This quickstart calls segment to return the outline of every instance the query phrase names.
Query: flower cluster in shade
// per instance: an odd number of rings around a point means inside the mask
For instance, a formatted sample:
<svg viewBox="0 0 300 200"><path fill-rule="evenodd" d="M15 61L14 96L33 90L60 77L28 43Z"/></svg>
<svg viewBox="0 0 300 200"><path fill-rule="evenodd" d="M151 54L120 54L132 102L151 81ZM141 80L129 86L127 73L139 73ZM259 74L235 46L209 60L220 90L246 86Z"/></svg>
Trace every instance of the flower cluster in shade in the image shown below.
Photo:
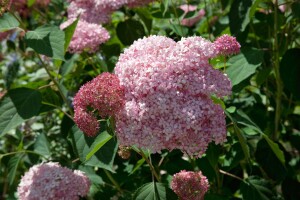
<svg viewBox="0 0 300 200"><path fill-rule="evenodd" d="M110 116L114 116L120 109L122 109L125 103L124 95L124 87L120 86L119 80L116 75L105 72L99 75L91 81L83 85L77 93L74 98L73 104L75 113L74 120L77 125L86 135L91 136L95 136L100 128L99 126L98 117L105 118Z"/></svg>
<svg viewBox="0 0 300 200"><path fill-rule="evenodd" d="M214 69L209 63L209 59L219 55L228 53L228 51L223 52L220 44L222 43L219 38L217 45L201 37L194 36L194 37L183 38L177 43L171 39L163 36L151 36L136 41L127 49L120 56L115 68L115 73L118 77L121 85L125 87L125 106L116 116L116 133L121 145L129 146L134 145L152 150L154 152L159 152L163 149L179 149L190 156L199 157L204 153L209 143L214 140L217 144L226 141L226 129L225 116L223 110L220 105L214 104L211 99L211 95L222 97L231 94L231 83L227 76L221 72Z"/></svg>
<svg viewBox="0 0 300 200"><path fill-rule="evenodd" d="M12 0L0 0L0 16L2 16L5 12L9 10L12 2Z"/></svg>
<svg viewBox="0 0 300 200"><path fill-rule="evenodd" d="M62 200L66 199L79 200L79 198L87 195L89 191L91 183L87 176L82 172L78 170L73 171L67 168L61 167L58 163L50 162L47 163L36 165L30 168L28 172L25 173L20 182L17 191L20 200L41 200L39 199L48 200Z"/></svg>
<svg viewBox="0 0 300 200"><path fill-rule="evenodd" d="M181 21L181 25L187 26L189 27L193 26L203 18L203 15L204 17L206 13L204 9L198 10L195 16L189 18L185 18L186 15L190 12L195 12L197 10L197 6L185 4L184 4L180 6L180 9L184 11L183 17L184 17Z"/></svg>
<svg viewBox="0 0 300 200"><path fill-rule="evenodd" d="M145 5L154 0L67 0L70 4L68 7L68 20L61 25L61 29L63 29L70 25L73 22L80 16L80 19L72 39L69 47L69 51L73 53L80 53L84 51L87 51L91 53L96 52L98 49L100 44L105 43L110 37L108 31L100 25L110 22L110 18L112 13L117 10L126 5L126 6L133 7Z"/></svg>
<svg viewBox="0 0 300 200"><path fill-rule="evenodd" d="M30 8L28 6L28 0L13 0L12 2L12 6L14 10L18 12L22 18L25 18L29 16L31 11L30 12ZM33 7L45 7L52 1L50 0L36 0L33 5Z"/></svg>
<svg viewBox="0 0 300 200"><path fill-rule="evenodd" d="M181 200L203 200L204 198L205 193L208 191L209 187L209 183L207 179L202 173L201 171L196 172L183 170L174 175L172 180L171 183L171 187L174 192L178 195Z"/></svg>

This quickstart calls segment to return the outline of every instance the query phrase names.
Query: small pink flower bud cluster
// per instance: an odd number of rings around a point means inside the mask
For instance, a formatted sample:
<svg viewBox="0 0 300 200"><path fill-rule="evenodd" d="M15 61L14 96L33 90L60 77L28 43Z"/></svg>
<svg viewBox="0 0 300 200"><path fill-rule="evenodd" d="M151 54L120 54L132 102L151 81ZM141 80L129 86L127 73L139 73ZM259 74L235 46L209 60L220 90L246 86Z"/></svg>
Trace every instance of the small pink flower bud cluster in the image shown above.
<svg viewBox="0 0 300 200"><path fill-rule="evenodd" d="M19 184L17 192L20 200L37 200L41 199L46 200L62 200L66 199L79 200L79 197L83 197L87 195L89 191L91 183L87 176L82 172L78 170L73 171L67 168L61 166L57 163L51 162L47 163L36 165L30 168L25 174L22 178Z"/></svg>
<svg viewBox="0 0 300 200"><path fill-rule="evenodd" d="M204 198L205 193L208 191L209 187L209 183L207 179L201 172L202 171L195 172L182 170L178 173L174 175L171 183L171 187L174 192L178 195L181 200L203 200Z"/></svg>
<svg viewBox="0 0 300 200"><path fill-rule="evenodd" d="M214 43L218 52L218 54L228 56L228 55L237 54L240 52L240 45L237 41L235 37L230 36L226 34L217 38Z"/></svg>
<svg viewBox="0 0 300 200"><path fill-rule="evenodd" d="M159 152L163 149L179 149L190 156L199 157L204 153L209 143L212 141L219 143L226 141L226 126L224 113L220 105L214 104L210 97L213 94L219 97L225 96L231 94L231 83L227 76L212 67L209 63L209 59L219 55L215 44L201 37L193 37L183 38L177 43L171 39L163 36L150 36L150 37L138 40L121 54L115 68L115 73L120 80L121 85L125 87L125 96L126 100L124 109L116 115L116 133L121 145L129 146L136 145L139 147L150 149L154 152Z"/></svg>
<svg viewBox="0 0 300 200"><path fill-rule="evenodd" d="M105 72L99 75L91 81L83 85L75 96L73 101L75 113L74 120L75 122L82 131L89 136L95 136L99 129L99 124L97 120L97 116L104 118L109 116L113 116L123 107L125 102L124 99L124 88L119 84L119 80L116 75Z"/></svg>
<svg viewBox="0 0 300 200"><path fill-rule="evenodd" d="M2 16L5 12L9 10L12 2L12 0L0 0L0 16Z"/></svg>
<svg viewBox="0 0 300 200"><path fill-rule="evenodd" d="M69 47L69 51L73 53L80 53L87 50L92 53L98 50L99 45L106 42L110 37L108 31L100 25L110 22L110 17L112 13L120 8L125 5L133 7L144 5L154 0L111 0L69 0L70 4L68 8L68 21L67 21L61 25L61 29L63 29L72 23L76 18L80 16L80 20L78 24Z"/></svg>
<svg viewBox="0 0 300 200"><path fill-rule="evenodd" d="M206 14L204 9L202 9L198 11L196 16L189 18L185 18L181 20L181 25L187 26L190 27L194 25L201 20L204 15L205 17L205 13ZM184 17L189 13L187 12L192 12L197 10L197 6L190 5L186 4L180 6L180 9L184 11L183 17Z"/></svg>

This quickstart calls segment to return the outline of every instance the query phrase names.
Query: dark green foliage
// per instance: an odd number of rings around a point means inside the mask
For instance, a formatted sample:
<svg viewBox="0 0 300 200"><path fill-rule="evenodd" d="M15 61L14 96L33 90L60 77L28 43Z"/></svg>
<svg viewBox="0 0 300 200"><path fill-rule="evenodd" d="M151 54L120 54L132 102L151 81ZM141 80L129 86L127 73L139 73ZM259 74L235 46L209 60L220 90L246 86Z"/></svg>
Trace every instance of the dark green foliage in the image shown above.
<svg viewBox="0 0 300 200"><path fill-rule="evenodd" d="M174 200L179 199L170 188L172 176L182 170L193 171L201 170L210 182L210 189L205 196L205 200L267 200L279 199L296 200L300 199L300 155L300 24L300 3L296 1L279 0L276 6L277 1L259 0L206 0L174 1L168 0L156 1L150 5L134 8L124 6L112 15L112 22L103 25L110 33L111 39L100 46L99 51L95 53L84 52L80 54L73 54L67 51L78 23L78 19L63 31L58 27L66 20L68 1L52 0L49 6L41 8L35 6L34 0L30 0L26 3L31 14L19 17L18 12L8 12L0 17L0 32L9 31L10 35L0 43L0 199L18 199L15 195L21 177L31 166L44 162L53 161L69 168L84 171L91 181L92 185L87 199L152 200ZM224 34L234 35L241 45L241 52L236 55L216 57L208 62L215 68L226 74L232 82L232 95L222 98L212 95L213 102L223 108L226 115L227 141L223 144L210 143L204 155L199 158L192 158L177 149L153 154L147 149L140 149L135 146L129 147L120 146L114 128L113 118L99 119L100 130L96 137L87 137L74 123L73 98L81 86L103 72L113 72L120 54L136 40L152 35L163 35L178 41L183 37L201 36L212 41ZM181 19L195 17L202 8L206 14L191 27L181 25ZM188 12L185 16L179 6L186 3L196 6L197 10ZM120 153L121 148L126 148L127 158L121 158ZM159 183L151 170L158 174Z"/></svg>

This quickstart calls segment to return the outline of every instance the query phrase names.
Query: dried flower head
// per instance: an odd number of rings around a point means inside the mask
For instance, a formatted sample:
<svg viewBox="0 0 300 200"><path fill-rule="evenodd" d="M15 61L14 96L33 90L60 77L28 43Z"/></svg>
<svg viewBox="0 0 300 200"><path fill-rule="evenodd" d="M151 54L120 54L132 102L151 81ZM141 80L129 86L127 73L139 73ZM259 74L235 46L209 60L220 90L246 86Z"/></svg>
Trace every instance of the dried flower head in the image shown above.
<svg viewBox="0 0 300 200"><path fill-rule="evenodd" d="M78 170L73 171L67 168L61 166L57 163L51 162L47 163L36 165L30 168L28 172L25 173L20 182L18 188L18 195L20 200L36 200L40 199L47 200L51 200L55 199L58 200L69 199L76 200L87 195L91 184L87 176L82 172Z"/></svg>
<svg viewBox="0 0 300 200"><path fill-rule="evenodd" d="M171 187L174 192L178 195L181 200L203 200L204 198L205 193L208 191L209 187L209 183L207 179L204 175L202 175L201 171L196 172L183 170L178 173L174 175L171 183Z"/></svg>
<svg viewBox="0 0 300 200"><path fill-rule="evenodd" d="M12 2L12 0L0 0L0 16L2 16L5 12L9 10Z"/></svg>
<svg viewBox="0 0 300 200"><path fill-rule="evenodd" d="M109 116L114 116L124 105L124 88L120 85L118 77L116 75L105 72L99 75L91 81L82 86L78 92L75 96L73 101L75 113L74 120L78 127L89 136L95 136L99 128L99 124L97 121L97 117L105 118Z"/></svg>

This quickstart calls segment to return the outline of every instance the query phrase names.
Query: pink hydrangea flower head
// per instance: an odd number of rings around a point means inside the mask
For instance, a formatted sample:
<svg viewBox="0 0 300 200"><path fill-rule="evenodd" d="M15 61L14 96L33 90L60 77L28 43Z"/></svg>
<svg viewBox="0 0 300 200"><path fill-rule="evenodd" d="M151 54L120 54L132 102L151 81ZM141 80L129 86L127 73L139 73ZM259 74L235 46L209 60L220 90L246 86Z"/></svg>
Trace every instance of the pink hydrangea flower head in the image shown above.
<svg viewBox="0 0 300 200"><path fill-rule="evenodd" d="M12 2L12 0L0 0L0 16L2 16L5 12L9 10Z"/></svg>
<svg viewBox="0 0 300 200"><path fill-rule="evenodd" d="M214 44L218 52L218 54L228 56L228 55L237 54L240 52L240 45L237 41L235 37L225 34L219 37L215 40Z"/></svg>
<svg viewBox="0 0 300 200"><path fill-rule="evenodd" d="M41 199L46 200L53 200L51 199L61 200L66 199L79 200L79 197L83 197L87 195L91 184L87 176L83 172L76 170L74 172L68 168L62 167L57 163L51 162L47 163L36 165L30 168L28 172L25 173L20 182L17 190L18 194L20 200L37 200Z"/></svg>
<svg viewBox="0 0 300 200"><path fill-rule="evenodd" d="M108 9L103 9L99 10L96 6L96 2L95 1L91 1L86 0L82 1L72 1L68 7L68 17L69 19L76 18L80 16L80 20L95 24L99 24L108 23L110 20L110 16L112 12L112 10Z"/></svg>
<svg viewBox="0 0 300 200"><path fill-rule="evenodd" d="M73 101L75 113L74 120L78 127L89 136L95 136L99 129L99 124L97 121L97 116L104 118L109 116L113 116L121 110L125 103L124 97L125 97L124 91L124 87L120 85L119 80L116 75L105 72L99 75L91 81L82 86L78 92L75 96Z"/></svg>
<svg viewBox="0 0 300 200"><path fill-rule="evenodd" d="M100 25L96 24L89 23L85 21L79 20L76 29L74 33L68 50L72 53L81 53L84 51L91 53L95 52L99 49L99 45L106 42L110 37L110 36L107 30ZM71 19L70 19L61 25L60 28L63 29L65 28L75 21L75 18Z"/></svg>
<svg viewBox="0 0 300 200"><path fill-rule="evenodd" d="M204 9L200 9L202 10L199 10L196 16L189 18L185 18L181 20L181 25L190 27L194 25L201 20L204 15L205 17L205 13L206 14ZM180 9L184 11L183 17L185 17L186 16L188 12L192 12L197 10L197 6L190 5L186 4L180 6Z"/></svg>
<svg viewBox="0 0 300 200"><path fill-rule="evenodd" d="M207 179L202 173L201 171L195 172L182 170L178 173L174 175L171 183L171 187L174 192L178 195L181 200L203 200L204 198L205 193L208 191L209 187L209 183Z"/></svg>
<svg viewBox="0 0 300 200"><path fill-rule="evenodd" d="M163 149L179 149L191 156L200 157L205 151L209 142L221 143L226 140L226 131L225 116L221 107L213 103L210 97L213 94L219 97L231 94L231 83L227 76L209 65L208 59L218 55L213 43L200 37L194 37L184 38L177 43L171 39L163 36L151 36L138 40L121 54L115 68L115 73L120 80L120 84L125 87L125 106L116 116L116 132L121 144L126 146L135 145L144 148L150 149L154 152L159 152Z"/></svg>

